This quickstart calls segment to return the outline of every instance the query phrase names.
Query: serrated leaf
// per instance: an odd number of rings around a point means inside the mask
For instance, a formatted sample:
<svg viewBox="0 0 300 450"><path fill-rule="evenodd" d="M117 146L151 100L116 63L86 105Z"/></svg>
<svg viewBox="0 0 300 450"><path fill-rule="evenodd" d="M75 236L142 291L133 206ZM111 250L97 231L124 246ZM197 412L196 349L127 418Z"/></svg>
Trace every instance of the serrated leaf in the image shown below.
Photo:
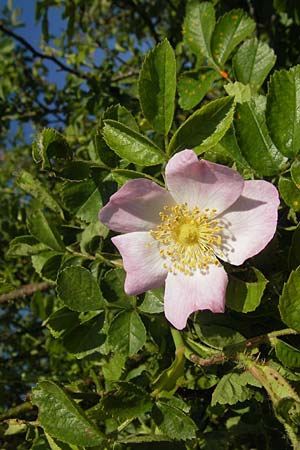
<svg viewBox="0 0 300 450"><path fill-rule="evenodd" d="M258 307L260 303L266 286L268 281L261 272L257 269L253 267L253 271L257 280L256 282L245 282L236 278L231 277L226 292L226 304L229 308L239 312L247 313L253 311Z"/></svg>
<svg viewBox="0 0 300 450"><path fill-rule="evenodd" d="M64 334L68 333L72 330L77 326L80 325L79 316L78 312L71 310L65 307L63 307L51 314L47 320L42 324L47 327L54 338L58 338L63 336Z"/></svg>
<svg viewBox="0 0 300 450"><path fill-rule="evenodd" d="M155 130L163 135L167 135L171 127L173 119L175 104L176 80L176 62L174 52L168 40L166 38L148 53L144 61L140 74L138 85L141 108L145 117Z"/></svg>
<svg viewBox="0 0 300 450"><path fill-rule="evenodd" d="M252 100L241 104L237 104L237 118L235 122L235 126L238 143L242 152L243 156L252 168L262 175L270 176L278 173L282 167L285 161L284 157L278 150L272 141L270 137L266 126L263 105L260 104L260 100L259 97L256 101Z"/></svg>
<svg viewBox="0 0 300 450"><path fill-rule="evenodd" d="M156 404L157 409L155 409L153 413L154 419L158 427L164 434L168 436L174 440L187 440L194 439L196 436L197 427L195 423L185 412L178 408L166 402L159 400Z"/></svg>
<svg viewBox="0 0 300 450"><path fill-rule="evenodd" d="M61 271L57 280L57 291L60 298L68 308L74 311L84 312L94 310L101 310L104 306L104 300L98 284L97 282L89 270L79 266L70 266Z"/></svg>
<svg viewBox="0 0 300 450"><path fill-rule="evenodd" d="M65 392L65 391L52 381L44 381L39 383L37 387L33 390L32 397L32 403L38 406L39 410L39 421L44 430L53 437L67 443L89 447L100 445L104 438L104 436L87 418L81 409Z"/></svg>
<svg viewBox="0 0 300 450"><path fill-rule="evenodd" d="M108 341L113 352L121 352L126 355L131 356L137 353L144 345L146 340L146 331L143 323L138 314L134 311L125 311L118 314L111 323L108 333Z"/></svg>
<svg viewBox="0 0 300 450"><path fill-rule="evenodd" d="M197 57L201 55L207 58L211 57L211 50L210 46L211 38L215 25L215 12L212 3L208 2L200 2L197 0L191 0L187 3L186 12L183 29L184 39L186 44Z"/></svg>
<svg viewBox="0 0 300 450"><path fill-rule="evenodd" d="M101 346L105 340L105 335L100 332L103 326L104 320L104 315L103 313L75 327L63 336L63 343L66 349L69 353L73 354L80 359L99 351Z"/></svg>
<svg viewBox="0 0 300 450"><path fill-rule="evenodd" d="M239 48L233 59L233 67L237 80L245 84L249 84L253 92L257 91L262 84L273 67L275 63L276 59L273 49L270 48L267 43L257 40L257 38L252 38L245 41Z"/></svg>
<svg viewBox="0 0 300 450"><path fill-rule="evenodd" d="M34 268L39 275L43 278L49 281L55 281L62 261L62 254L57 252L47 250L49 251L43 251L36 255L33 255L31 259Z"/></svg>
<svg viewBox="0 0 300 450"><path fill-rule="evenodd" d="M247 388L247 384L249 384L249 375L247 372L239 373L232 372L222 377L215 389L213 393L211 402L212 406L219 404L225 405L226 404L233 405L239 402L243 402L249 399L253 396L253 389Z"/></svg>
<svg viewBox="0 0 300 450"><path fill-rule="evenodd" d="M154 289L146 292L145 297L142 303L139 307L139 310L145 313L155 314L156 313L160 313L164 311L164 289L162 288L157 288L159 289Z"/></svg>
<svg viewBox="0 0 300 450"><path fill-rule="evenodd" d="M121 421L129 420L138 417L147 412L151 411L153 404L153 402L149 394L142 388L132 383L126 382L115 382L116 390L105 395L101 403L102 408L104 409L105 413Z"/></svg>
<svg viewBox="0 0 300 450"><path fill-rule="evenodd" d="M233 83L229 83L224 86L225 89L228 94L229 95L234 96L236 102L239 103L243 103L251 100L251 92L250 85L245 85L239 82L235 82Z"/></svg>
<svg viewBox="0 0 300 450"><path fill-rule="evenodd" d="M62 210L60 206L47 190L45 188L41 182L33 177L29 172L23 170L17 180L18 185L27 193L38 199L42 205L47 207L51 210L64 216Z"/></svg>
<svg viewBox="0 0 300 450"><path fill-rule="evenodd" d="M171 139L169 146L169 154L174 153L187 148L192 148L200 146L197 150L206 149L217 144L229 128L232 122L234 109L233 98L231 97L223 97L207 104L195 112L180 126Z"/></svg>
<svg viewBox="0 0 300 450"><path fill-rule="evenodd" d="M249 165L245 159L242 154L236 138L235 131L232 125L228 130L224 136L212 150L216 150L216 152L223 153L228 156L236 163L248 169L249 169Z"/></svg>
<svg viewBox="0 0 300 450"><path fill-rule="evenodd" d="M292 271L287 282L284 285L282 293L279 300L279 309L282 321L288 326L300 332L300 304L299 300L300 296L300 265L296 270Z"/></svg>
<svg viewBox="0 0 300 450"><path fill-rule="evenodd" d="M268 86L266 119L270 134L275 144L283 155L290 157L296 156L300 150L300 64L288 70L281 70L274 73L270 79Z"/></svg>
<svg viewBox="0 0 300 450"><path fill-rule="evenodd" d="M197 71L196 70L185 72L182 75L179 79L178 83L179 105L184 109L188 110L199 104L206 94L211 88L214 81L221 76L215 70L211 69Z"/></svg>
<svg viewBox="0 0 300 450"><path fill-rule="evenodd" d="M105 125L103 131L103 136L108 146L118 155L122 158L124 158L133 163L143 166L150 166L162 163L165 159L165 155L153 142L143 135L134 131L122 124L113 120L105 120Z"/></svg>
<svg viewBox="0 0 300 450"><path fill-rule="evenodd" d="M235 48L239 44L255 30L255 23L243 10L237 9L236 10L232 10L220 17L216 25L212 35L211 44L212 54L215 61L222 67L223 67L228 58Z"/></svg>
<svg viewBox="0 0 300 450"><path fill-rule="evenodd" d="M106 109L101 118L102 121L109 119L114 120L118 122L120 122L133 130L138 132L139 128L133 116L129 110L123 106L119 104L111 106L110 107Z"/></svg>
<svg viewBox="0 0 300 450"><path fill-rule="evenodd" d="M38 163L41 162L42 164L42 169L50 169L52 166L50 159L54 157L66 159L70 158L72 154L72 150L70 149L69 145L65 139L60 133L53 129L48 128L39 133L32 146L32 152L34 161Z"/></svg>
<svg viewBox="0 0 300 450"><path fill-rule="evenodd" d="M276 355L279 360L285 366L291 368L300 368L300 351L294 347L283 341L277 338L275 348Z"/></svg>
<svg viewBox="0 0 300 450"><path fill-rule="evenodd" d="M89 179L79 182L67 182L63 185L62 192L62 200L65 207L78 218L87 222L93 222L97 221L99 212L103 205L100 191L98 186L93 179Z"/></svg>
<svg viewBox="0 0 300 450"><path fill-rule="evenodd" d="M83 254L93 254L95 248L97 249L101 239L105 239L108 235L109 231L107 227L99 221L95 222L91 222L83 231L81 236L80 245L80 249Z"/></svg>
<svg viewBox="0 0 300 450"><path fill-rule="evenodd" d="M18 236L11 241L9 245L9 249L6 254L7 257L30 256L31 255L37 254L44 250L49 249L46 245L38 241L37 239L30 235L25 235L23 236Z"/></svg>
<svg viewBox="0 0 300 450"><path fill-rule="evenodd" d="M27 226L29 231L36 239L44 244L50 248L57 251L64 251L65 247L58 231L54 224L49 221L40 209L33 212L28 216L27 221Z"/></svg>
<svg viewBox="0 0 300 450"><path fill-rule="evenodd" d="M126 275L124 270L120 268L108 270L103 278L101 285L105 299L110 303L128 310L132 309L135 305L135 298L126 294L124 290L124 286L125 280Z"/></svg>
<svg viewBox="0 0 300 450"><path fill-rule="evenodd" d="M295 185L293 181L289 179L284 177L280 177L278 186L279 188L280 194L285 203L291 208L295 211L300 211L300 189Z"/></svg>

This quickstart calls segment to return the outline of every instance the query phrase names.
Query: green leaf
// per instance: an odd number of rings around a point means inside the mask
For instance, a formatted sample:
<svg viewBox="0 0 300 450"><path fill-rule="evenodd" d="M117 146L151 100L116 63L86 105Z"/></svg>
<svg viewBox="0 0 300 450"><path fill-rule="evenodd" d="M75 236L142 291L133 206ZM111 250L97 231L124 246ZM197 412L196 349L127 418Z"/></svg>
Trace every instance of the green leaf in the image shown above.
<svg viewBox="0 0 300 450"><path fill-rule="evenodd" d="M256 282L245 282L234 277L230 277L229 285L228 285L226 293L226 304L229 308L239 312L247 313L253 311L258 307L260 303L266 286L268 281L261 272L257 269L253 267L253 271L256 278Z"/></svg>
<svg viewBox="0 0 300 450"><path fill-rule="evenodd" d="M59 338L73 330L76 326L80 325L79 316L78 312L72 311L65 307L63 307L51 314L48 319L42 324L47 327L54 338Z"/></svg>
<svg viewBox="0 0 300 450"><path fill-rule="evenodd" d="M81 237L80 245L80 249L83 254L93 254L98 248L101 239L105 239L108 235L109 231L107 227L99 221L90 223L83 231Z"/></svg>
<svg viewBox="0 0 300 450"><path fill-rule="evenodd" d="M174 153L187 148L193 148L201 145L199 152L203 149L206 149L217 144L219 140L223 137L230 126L232 122L234 109L233 98L231 97L224 97L211 102L195 112L180 126L171 139L169 146L169 154Z"/></svg>
<svg viewBox="0 0 300 450"><path fill-rule="evenodd" d="M37 387L33 389L32 398L32 403L38 406L39 410L39 421L44 430L53 437L67 443L89 447L100 445L104 438L104 436L87 418L81 409L65 392L65 391L52 381L44 381L39 383Z"/></svg>
<svg viewBox="0 0 300 450"><path fill-rule="evenodd" d="M126 355L131 356L137 353L144 345L146 340L146 331L143 323L138 314L134 311L125 311L118 314L111 323L108 333L108 341L111 347L114 352L120 352Z"/></svg>
<svg viewBox="0 0 300 450"><path fill-rule="evenodd" d="M69 353L73 354L80 359L92 354L99 350L105 340L105 335L100 332L103 326L104 320L104 313L101 313L89 320L75 327L63 336L63 343L66 349Z"/></svg>
<svg viewBox="0 0 300 450"><path fill-rule="evenodd" d="M288 257L289 267L293 269L296 269L299 265L300 267L300 250L299 252L300 246L300 227L299 224L293 234L291 245L289 249L289 253Z"/></svg>
<svg viewBox="0 0 300 450"><path fill-rule="evenodd" d="M210 69L206 70L196 71L196 70L185 72L181 76L178 81L179 104L183 109L187 110L191 109L198 104L199 104L206 94L211 88L214 81L220 77L217 71Z"/></svg>
<svg viewBox="0 0 300 450"><path fill-rule="evenodd" d="M212 406L217 404L227 405L225 404L233 405L239 402L243 402L251 398L254 393L253 389L247 387L247 384L253 385L260 388L260 384L247 372L239 373L232 372L222 377L215 389L213 393L211 402Z"/></svg>
<svg viewBox="0 0 300 450"><path fill-rule="evenodd" d="M285 203L296 212L300 211L300 189L295 185L293 181L289 179L284 177L280 177L278 186L279 188L280 194Z"/></svg>
<svg viewBox="0 0 300 450"><path fill-rule="evenodd" d="M104 306L104 300L98 284L90 271L82 267L76 266L70 266L60 272L57 282L57 291L60 298L68 308L74 311L84 312L94 310L101 310Z"/></svg>
<svg viewBox="0 0 300 450"><path fill-rule="evenodd" d="M157 132L167 135L171 127L174 115L176 84L176 62L174 52L168 40L166 38L148 53L144 61L140 74L138 86L141 108L145 117Z"/></svg>
<svg viewBox="0 0 300 450"><path fill-rule="evenodd" d="M194 421L183 411L177 407L170 404L166 402L160 400L156 402L156 407L153 413L154 419L158 427L164 434L168 436L174 440L187 440L194 439L196 436L197 427Z"/></svg>
<svg viewBox="0 0 300 450"><path fill-rule="evenodd" d="M49 251L44 251L32 256L32 263L34 268L39 275L43 278L49 281L56 281L57 275L61 265L62 259L62 254L57 252L47 250Z"/></svg>
<svg viewBox="0 0 300 450"><path fill-rule="evenodd" d="M237 103L243 103L251 100L251 92L250 85L245 85L237 81L238 82L230 83L224 86L224 87L228 95L234 96Z"/></svg>
<svg viewBox="0 0 300 450"><path fill-rule="evenodd" d="M252 168L262 175L270 176L278 173L285 162L285 158L281 155L269 136L265 121L264 109L264 105L260 104L260 98L241 104L237 104L237 118L235 122L236 133L238 142L243 155Z"/></svg>
<svg viewBox="0 0 300 450"><path fill-rule="evenodd" d="M52 157L67 159L72 156L72 151L69 146L69 145L65 139L60 133L53 129L47 128L42 131L37 137L32 146L32 150L33 158L36 163L42 163L42 169L51 169L52 166L51 161Z"/></svg>
<svg viewBox="0 0 300 450"><path fill-rule="evenodd" d="M123 106L119 104L111 106L110 107L106 109L101 118L102 121L109 119L114 120L118 122L120 122L133 130L138 132L139 128L133 116L129 110Z"/></svg>
<svg viewBox="0 0 300 450"><path fill-rule="evenodd" d="M18 236L11 241L9 245L9 249L5 256L9 257L28 256L40 253L42 251L48 248L46 245L38 241L37 239L30 235L25 235L23 236Z"/></svg>
<svg viewBox="0 0 300 450"><path fill-rule="evenodd" d="M270 134L275 144L281 152L283 154L289 157L293 157L297 155L300 150L300 64L288 70L283 70L275 72L270 79L268 86L266 119Z"/></svg>
<svg viewBox="0 0 300 450"><path fill-rule="evenodd" d="M300 162L299 160L295 160L292 164L291 169L291 176L293 181L298 189L300 189Z"/></svg>
<svg viewBox="0 0 300 450"><path fill-rule="evenodd" d="M258 41L255 37L245 41L238 50L233 59L233 67L237 80L245 84L249 84L253 92L258 90L265 80L268 74L275 64L276 58L273 49L270 48L266 42Z"/></svg>
<svg viewBox="0 0 300 450"><path fill-rule="evenodd" d="M99 187L93 179L89 179L79 182L67 182L63 185L62 192L62 200L65 207L68 210L81 220L88 222L93 222L97 221L99 212L103 205Z"/></svg>
<svg viewBox="0 0 300 450"><path fill-rule="evenodd" d="M242 154L236 138L235 131L232 125L228 130L224 136L212 150L214 150L219 153L223 153L228 156L236 163L248 169L249 169L249 166Z"/></svg>
<svg viewBox="0 0 300 450"><path fill-rule="evenodd" d="M155 314L156 313L160 313L164 311L164 289L162 288L157 288L159 289L154 289L146 292L145 297L142 303L139 308L139 310L145 313Z"/></svg>
<svg viewBox="0 0 300 450"><path fill-rule="evenodd" d="M141 134L134 131L122 124L113 120L105 120L105 124L103 132L104 139L109 147L118 155L122 158L124 158L133 163L143 166L150 166L162 163L165 159L165 155L153 142Z"/></svg>
<svg viewBox="0 0 300 450"><path fill-rule="evenodd" d="M279 309L282 321L288 326L300 332L300 304L299 300L300 296L300 265L296 270L292 271L287 282L284 285L282 293L279 300Z"/></svg>
<svg viewBox="0 0 300 450"><path fill-rule="evenodd" d="M80 181L89 178L91 170L91 167L89 163L84 161L67 161L63 168L59 173L59 177L60 177L67 180L74 181Z"/></svg>
<svg viewBox="0 0 300 450"><path fill-rule="evenodd" d="M202 55L207 58L211 57L210 41L215 25L215 11L212 3L208 2L200 2L197 0L191 0L187 2L186 10L186 14L183 27L184 40L186 44L194 54L198 57Z"/></svg>
<svg viewBox="0 0 300 450"><path fill-rule="evenodd" d="M111 269L106 272L101 284L102 290L106 300L111 304L118 306L125 309L132 309L135 305L135 297L129 296L125 293L124 288L125 279L126 275L124 270L120 268Z"/></svg>
<svg viewBox="0 0 300 450"><path fill-rule="evenodd" d="M101 405L105 412L107 414L121 421L130 420L136 417L139 417L145 413L151 411L153 404L151 397L144 389L132 383L126 382L115 382L116 388L113 392L109 392L102 400Z"/></svg>
<svg viewBox="0 0 300 450"><path fill-rule="evenodd" d="M255 22L242 10L238 9L236 10L232 10L223 15L218 21L213 32L211 43L212 54L215 61L222 67L223 67L228 58L237 45L238 45L255 30Z"/></svg>
<svg viewBox="0 0 300 450"><path fill-rule="evenodd" d="M65 247L59 234L54 224L49 221L48 220L41 210L31 212L27 219L27 226L29 231L36 239L44 244L50 248L57 251L64 251Z"/></svg>
<svg viewBox="0 0 300 450"><path fill-rule="evenodd" d="M51 195L45 188L41 182L33 177L29 172L23 170L20 176L18 177L17 182L18 184L24 191L40 201L42 205L47 207L51 210L62 215L63 218L63 213L61 207Z"/></svg>
<svg viewBox="0 0 300 450"><path fill-rule="evenodd" d="M300 351L287 343L281 340L277 339L276 341L275 350L277 358L281 361L284 366L292 368L300 368Z"/></svg>

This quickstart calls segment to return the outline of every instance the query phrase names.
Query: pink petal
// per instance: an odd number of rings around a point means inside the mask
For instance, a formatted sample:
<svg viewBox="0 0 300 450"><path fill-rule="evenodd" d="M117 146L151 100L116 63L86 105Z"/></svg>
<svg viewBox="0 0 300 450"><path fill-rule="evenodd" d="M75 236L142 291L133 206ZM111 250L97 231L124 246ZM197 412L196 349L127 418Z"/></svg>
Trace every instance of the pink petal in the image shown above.
<svg viewBox="0 0 300 450"><path fill-rule="evenodd" d="M247 259L259 253L269 242L273 237L276 232L279 201L278 191L271 183L259 180L245 181L243 193L236 203L223 213L222 217L226 226L225 233L228 237L224 244L224 255L219 257L235 265L240 265Z"/></svg>
<svg viewBox="0 0 300 450"><path fill-rule="evenodd" d="M210 209L216 209L218 213L222 212L233 204L237 200L241 193L243 188L244 182L243 178L234 170L219 164L212 163L205 160L198 161L196 154L191 150L185 150L176 154L171 158L166 167L166 182L171 194L177 203L182 203L187 202L190 207L197 206L201 209L209 208Z"/></svg>
<svg viewBox="0 0 300 450"><path fill-rule="evenodd" d="M179 273L174 274L169 273L166 280L164 307L166 317L172 325L178 329L183 329L186 325L187 320L190 314L198 310L208 309L216 313L224 312L225 306L225 294L228 281L227 275L222 266L210 265L208 272L202 274L199 270L190 276Z"/></svg>
<svg viewBox="0 0 300 450"><path fill-rule="evenodd" d="M128 182L119 190L115 194L111 196L109 203L100 211L99 218L106 226L112 230L125 233L133 231L146 231L155 227L161 220L159 214L165 205L173 205L174 201L168 191L147 179L135 179Z"/></svg>
<svg viewBox="0 0 300 450"><path fill-rule="evenodd" d="M126 272L125 291L128 295L137 295L146 291L152 289L162 286L165 280L167 274L167 270L163 268L163 261L158 249L158 241L154 240L148 232L135 232L117 236L112 238L112 241L119 251L122 257L124 268Z"/></svg>

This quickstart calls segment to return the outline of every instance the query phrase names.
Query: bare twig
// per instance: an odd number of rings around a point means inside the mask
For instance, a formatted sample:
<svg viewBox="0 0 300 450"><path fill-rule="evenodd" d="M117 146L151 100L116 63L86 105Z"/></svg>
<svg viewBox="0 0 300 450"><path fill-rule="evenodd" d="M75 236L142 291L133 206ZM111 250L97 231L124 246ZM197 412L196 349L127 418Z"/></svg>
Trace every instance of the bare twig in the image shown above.
<svg viewBox="0 0 300 450"><path fill-rule="evenodd" d="M37 50L24 38L13 31L9 29L4 25L3 21L0 21L0 30L7 35L9 35L20 43L28 50L32 53L34 57L50 60L63 70L83 79L89 79L89 75L87 73L81 72L75 69L68 66L61 61L53 55L48 55Z"/></svg>
<svg viewBox="0 0 300 450"><path fill-rule="evenodd" d="M40 283L24 285L17 289L4 294L0 295L0 303L8 302L9 301L31 295L36 292L46 290L52 285L48 282L40 282Z"/></svg>

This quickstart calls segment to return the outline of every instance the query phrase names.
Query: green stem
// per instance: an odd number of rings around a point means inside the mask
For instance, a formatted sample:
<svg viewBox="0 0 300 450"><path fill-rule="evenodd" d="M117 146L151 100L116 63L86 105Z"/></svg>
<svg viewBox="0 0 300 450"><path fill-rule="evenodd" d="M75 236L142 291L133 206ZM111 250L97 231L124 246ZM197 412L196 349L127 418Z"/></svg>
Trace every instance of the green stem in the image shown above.
<svg viewBox="0 0 300 450"><path fill-rule="evenodd" d="M171 332L173 340L176 350L177 351L180 349L185 347L185 344L182 337L180 332L176 329L172 327L171 328Z"/></svg>

